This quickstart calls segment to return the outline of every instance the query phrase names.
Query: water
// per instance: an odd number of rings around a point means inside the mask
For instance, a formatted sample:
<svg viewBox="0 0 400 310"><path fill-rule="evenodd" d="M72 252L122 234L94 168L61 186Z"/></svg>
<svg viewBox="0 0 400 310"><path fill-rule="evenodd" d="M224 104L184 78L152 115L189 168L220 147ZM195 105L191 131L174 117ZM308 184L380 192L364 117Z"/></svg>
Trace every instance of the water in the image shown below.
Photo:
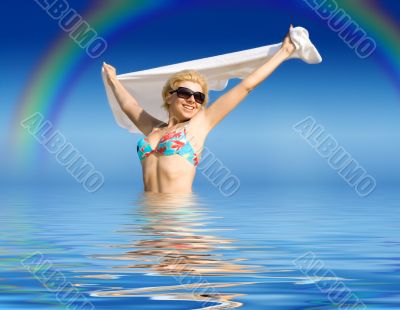
<svg viewBox="0 0 400 310"><path fill-rule="evenodd" d="M399 238L400 196L390 189L378 189L368 198L360 198L349 188L302 189L288 188L268 188L242 189L233 197L225 198L216 191L199 192L193 195L148 195L122 187L106 188L95 194L88 194L80 188L30 188L1 190L0 309L161 309L337 309L400 309L399 271L400 255Z"/></svg>

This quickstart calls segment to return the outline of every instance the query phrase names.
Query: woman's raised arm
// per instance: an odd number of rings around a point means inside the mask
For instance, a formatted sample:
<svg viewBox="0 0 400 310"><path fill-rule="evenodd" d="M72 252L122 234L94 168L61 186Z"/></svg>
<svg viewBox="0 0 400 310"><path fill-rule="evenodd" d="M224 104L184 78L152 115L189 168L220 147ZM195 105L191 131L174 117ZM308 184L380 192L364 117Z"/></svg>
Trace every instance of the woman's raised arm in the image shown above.
<svg viewBox="0 0 400 310"><path fill-rule="evenodd" d="M217 125L227 115L258 85L273 73L276 68L290 56L295 50L295 46L290 38L289 34L288 32L284 39L281 47L273 57L263 65L254 71L239 84L220 97L209 107L205 111L205 118L209 131ZM291 24L290 28L292 28Z"/></svg>
<svg viewBox="0 0 400 310"><path fill-rule="evenodd" d="M142 133L147 136L151 132L153 128L158 126L163 123L163 122L152 116L143 109L132 95L130 94L116 77L116 69L112 66L103 62L103 67L106 74L107 82L110 86L116 98L118 103L123 111Z"/></svg>

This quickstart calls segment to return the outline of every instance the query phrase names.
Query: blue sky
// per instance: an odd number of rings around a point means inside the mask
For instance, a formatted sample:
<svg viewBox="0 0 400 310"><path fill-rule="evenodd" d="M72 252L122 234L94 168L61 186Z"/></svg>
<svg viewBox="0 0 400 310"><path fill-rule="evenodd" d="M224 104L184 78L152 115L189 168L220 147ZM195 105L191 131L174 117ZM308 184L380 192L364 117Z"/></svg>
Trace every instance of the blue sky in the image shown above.
<svg viewBox="0 0 400 310"><path fill-rule="evenodd" d="M377 54L362 60L302 1L228 1L217 1L175 1L164 9L139 22L128 24L106 39L109 46L102 57L90 61L82 74L78 77L68 97L60 119L56 126L105 176L108 182L119 182L141 186L140 164L136 152L136 142L141 135L131 134L116 125L106 99L100 74L101 62L105 61L115 66L119 74L281 42L290 23L308 28L312 40L322 55L323 63L311 66L295 59L285 63L245 99L208 137L207 145L230 170L246 184L299 184L344 183L320 156L291 127L310 114L381 184L398 184L400 170L399 123L400 112L399 91L379 64ZM1 63L5 79L0 85L2 94L0 110L1 147L2 151L0 167L3 172L1 178L3 182L30 182L40 180L44 182L74 182L52 155L42 150L39 161L32 163L36 168L25 170L16 177L8 161L10 153L5 142L9 133L9 126L18 96L30 78L30 74L40 58L48 49L53 40L63 32L54 21L33 1L16 0L7 2L7 9L1 11ZM85 10L86 2L69 0L69 4L79 12ZM390 13L394 14L393 1L383 1ZM196 185L205 182L205 178L199 175ZM223 93L211 93L212 100ZM228 89L238 82L230 81Z"/></svg>

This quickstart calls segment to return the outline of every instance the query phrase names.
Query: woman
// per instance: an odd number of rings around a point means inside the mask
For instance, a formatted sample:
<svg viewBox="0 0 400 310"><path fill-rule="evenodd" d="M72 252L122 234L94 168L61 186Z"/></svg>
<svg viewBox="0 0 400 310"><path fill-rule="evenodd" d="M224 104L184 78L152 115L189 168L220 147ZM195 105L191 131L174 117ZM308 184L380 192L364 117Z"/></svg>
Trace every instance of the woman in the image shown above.
<svg viewBox="0 0 400 310"><path fill-rule="evenodd" d="M165 193L191 193L193 182L203 146L207 136L213 128L247 96L254 88L271 75L273 71L291 55L296 49L288 33L285 37L281 47L271 59L244 79L236 86L220 97L210 106L206 108L208 87L205 78L197 72L192 70L185 70L172 75L163 88L162 96L164 101L164 108L168 111L169 118L167 123L162 122L146 112L117 79L115 68L105 63L103 65L107 80L122 110L142 133L146 136L138 141L137 149L139 158L142 166L144 190L148 192Z"/></svg>

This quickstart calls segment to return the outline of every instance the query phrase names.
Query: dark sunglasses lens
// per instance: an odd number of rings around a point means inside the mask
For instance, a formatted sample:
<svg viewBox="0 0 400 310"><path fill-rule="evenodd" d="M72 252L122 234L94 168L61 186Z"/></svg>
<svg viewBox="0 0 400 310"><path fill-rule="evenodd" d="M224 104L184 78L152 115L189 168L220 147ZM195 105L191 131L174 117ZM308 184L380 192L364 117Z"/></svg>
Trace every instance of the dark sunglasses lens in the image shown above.
<svg viewBox="0 0 400 310"><path fill-rule="evenodd" d="M180 98L187 99L193 94L190 91L184 88L180 88L177 90L177 94Z"/></svg>
<svg viewBox="0 0 400 310"><path fill-rule="evenodd" d="M195 94L194 92L194 97L195 101L201 104L203 103L205 99L205 95L203 93L197 92Z"/></svg>

